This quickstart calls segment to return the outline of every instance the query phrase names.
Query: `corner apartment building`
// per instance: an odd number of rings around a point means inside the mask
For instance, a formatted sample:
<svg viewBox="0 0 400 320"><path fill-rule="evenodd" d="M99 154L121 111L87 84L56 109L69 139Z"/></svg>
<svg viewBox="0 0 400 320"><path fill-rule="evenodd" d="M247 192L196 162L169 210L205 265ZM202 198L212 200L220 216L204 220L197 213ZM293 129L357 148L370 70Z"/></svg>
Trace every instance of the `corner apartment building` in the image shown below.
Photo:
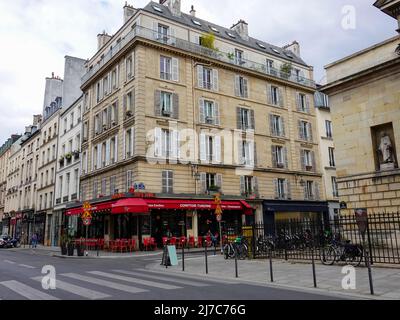
<svg viewBox="0 0 400 320"><path fill-rule="evenodd" d="M22 136L19 135L12 135L0 148L0 231L3 235L3 222L6 196L7 194L7 187L9 159L10 154L12 145ZM5 227L8 228L8 224L4 224ZM5 228L5 233L9 232Z"/></svg>
<svg viewBox="0 0 400 320"><path fill-rule="evenodd" d="M321 168L323 174L325 197L328 204L330 220L332 220L339 215L340 211L339 197L337 179L335 154L334 131L329 101L329 97L325 94L319 91L317 91L314 96L315 102L314 102L318 127L318 134L320 150Z"/></svg>
<svg viewBox="0 0 400 320"><path fill-rule="evenodd" d="M400 208L400 178L399 161L400 153L399 149L400 133L400 98L399 94L400 80L400 55L399 36L396 36L326 66L328 84L323 87L323 92L329 95L335 133L336 157L339 191L341 201L347 203L347 209L342 210L342 214L354 214L354 210L360 208L367 209L369 213L399 212ZM400 22L400 1L380 0L374 5Z"/></svg>
<svg viewBox="0 0 400 320"><path fill-rule="evenodd" d="M230 29L219 26L196 17L194 8L188 15L180 11L180 0L170 0L159 3L152 2L140 10L128 5L124 6L124 25L113 36L98 34L98 52L87 62L87 72L83 79L82 89L84 93L81 195L82 200L91 202L95 216L91 236L103 236L107 239L130 237L141 239L151 235L159 240L168 227L174 234L201 235L216 227L211 194L217 190L223 193L223 221L227 224L252 220L272 222L280 219L328 215L328 208L320 189L323 184L320 163L314 96L313 69L300 58L300 45L296 42L282 49L249 36L247 23L241 20ZM81 204L67 210L67 216L81 214ZM78 234L83 234L83 226L78 226Z"/></svg>

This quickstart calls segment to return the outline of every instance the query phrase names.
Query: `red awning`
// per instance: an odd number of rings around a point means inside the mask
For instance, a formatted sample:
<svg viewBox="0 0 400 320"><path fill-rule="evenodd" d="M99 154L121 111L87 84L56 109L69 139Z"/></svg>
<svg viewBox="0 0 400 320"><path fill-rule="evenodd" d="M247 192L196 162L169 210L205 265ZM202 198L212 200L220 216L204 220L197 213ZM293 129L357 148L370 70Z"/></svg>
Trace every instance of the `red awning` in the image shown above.
<svg viewBox="0 0 400 320"><path fill-rule="evenodd" d="M120 200L113 204L112 203L111 213L114 214L140 213L147 214L149 213L149 207L147 203L144 199L138 198L128 198L126 199Z"/></svg>
<svg viewBox="0 0 400 320"><path fill-rule="evenodd" d="M108 202L92 206L91 211L92 213L96 212L109 210L113 214L139 213L148 214L150 210L164 209L187 210L216 210L216 205L213 200L193 200L173 199L127 198L121 200ZM254 210L245 200L237 200L225 201L223 200L221 204L223 211L243 211L247 215L252 215ZM67 210L66 216L79 215L83 214L83 207Z"/></svg>

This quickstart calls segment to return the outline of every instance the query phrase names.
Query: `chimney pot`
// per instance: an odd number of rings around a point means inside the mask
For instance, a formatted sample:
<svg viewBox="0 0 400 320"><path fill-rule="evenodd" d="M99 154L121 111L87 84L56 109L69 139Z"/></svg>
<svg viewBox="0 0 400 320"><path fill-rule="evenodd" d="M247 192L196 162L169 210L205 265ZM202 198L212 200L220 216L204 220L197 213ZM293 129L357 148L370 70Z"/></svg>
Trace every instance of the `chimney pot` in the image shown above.
<svg viewBox="0 0 400 320"><path fill-rule="evenodd" d="M194 5L191 6L191 11L190 12L191 16L196 17L196 10L194 9Z"/></svg>

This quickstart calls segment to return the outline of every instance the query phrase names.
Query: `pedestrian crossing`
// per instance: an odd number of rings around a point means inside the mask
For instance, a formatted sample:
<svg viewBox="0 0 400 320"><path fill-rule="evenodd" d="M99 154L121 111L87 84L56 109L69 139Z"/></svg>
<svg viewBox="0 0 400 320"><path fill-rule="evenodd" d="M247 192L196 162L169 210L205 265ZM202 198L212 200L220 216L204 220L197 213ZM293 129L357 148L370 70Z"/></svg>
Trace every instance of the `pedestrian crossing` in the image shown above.
<svg viewBox="0 0 400 320"><path fill-rule="evenodd" d="M96 270L79 273L65 273L57 274L55 290L44 290L41 283L42 281L42 276L28 278L24 281L13 280L0 282L0 294L5 300L10 299L20 300L24 299L31 300L75 300L79 299L92 300L100 300L116 298L122 292L126 297L131 299L140 298L140 294L150 293L154 290L160 291L177 291L192 288L199 288L213 286L216 280L209 279L203 280L195 279L192 277L173 274L166 275L160 272L141 269L136 269L135 271L125 270L113 270L105 272Z"/></svg>

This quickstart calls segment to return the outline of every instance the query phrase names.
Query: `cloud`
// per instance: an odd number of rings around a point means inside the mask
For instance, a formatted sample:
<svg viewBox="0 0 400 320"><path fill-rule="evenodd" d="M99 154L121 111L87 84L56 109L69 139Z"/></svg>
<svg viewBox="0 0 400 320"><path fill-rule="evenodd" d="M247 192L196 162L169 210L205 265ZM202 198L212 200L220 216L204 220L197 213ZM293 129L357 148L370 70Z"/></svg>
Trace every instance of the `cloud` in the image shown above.
<svg viewBox="0 0 400 320"><path fill-rule="evenodd" d="M119 29L122 23L122 10L125 0L15 0L13 1L0 1L0 35L2 42L0 72L0 141L5 141L10 134L22 132L25 126L31 123L32 115L42 112L45 78L53 73L63 77L64 56L69 55L87 59L95 53L97 42L96 35L104 30L111 34ZM188 12L193 4L199 17L227 27L243 18L249 23L250 36L281 46L297 39L301 45L303 59L309 64L315 66L315 78L318 82L324 76L323 67L328 63L387 38L395 34L396 22L372 6L373 1L357 0L287 0L283 1L261 0L182 0L183 11ZM356 30L345 30L341 27L342 15L341 11L344 5L352 5L356 8L357 26ZM147 0L128 1L136 7L142 7L148 4Z"/></svg>

